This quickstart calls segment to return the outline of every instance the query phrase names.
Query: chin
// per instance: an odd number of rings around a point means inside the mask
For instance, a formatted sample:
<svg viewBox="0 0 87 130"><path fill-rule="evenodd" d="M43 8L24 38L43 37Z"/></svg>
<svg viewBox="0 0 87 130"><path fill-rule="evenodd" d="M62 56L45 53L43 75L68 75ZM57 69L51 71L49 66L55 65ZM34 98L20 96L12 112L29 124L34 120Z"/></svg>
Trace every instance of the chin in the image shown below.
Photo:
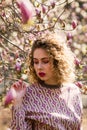
<svg viewBox="0 0 87 130"><path fill-rule="evenodd" d="M44 82L47 80L43 77L39 77L41 81L45 81Z"/></svg>

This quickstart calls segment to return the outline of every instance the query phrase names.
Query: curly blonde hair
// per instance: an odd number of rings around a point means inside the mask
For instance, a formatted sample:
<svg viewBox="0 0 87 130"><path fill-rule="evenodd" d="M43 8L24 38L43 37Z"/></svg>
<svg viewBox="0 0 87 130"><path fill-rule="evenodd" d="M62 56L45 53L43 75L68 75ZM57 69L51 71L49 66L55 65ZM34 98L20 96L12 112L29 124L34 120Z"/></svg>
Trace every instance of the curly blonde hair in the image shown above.
<svg viewBox="0 0 87 130"><path fill-rule="evenodd" d="M44 49L49 55L49 56L53 58L54 74L55 75L56 75L57 80L58 84L61 84L65 82L73 82L75 79L75 71L74 56L71 50L67 45L66 43L63 43L59 40L58 39L56 34L48 33L46 34L44 34L40 37L35 40L31 48L31 52L30 52L28 61L29 71L29 82L32 83L39 82L39 80L40 80L36 74L35 70L34 69L33 56L33 52L34 54L35 49L40 48Z"/></svg>

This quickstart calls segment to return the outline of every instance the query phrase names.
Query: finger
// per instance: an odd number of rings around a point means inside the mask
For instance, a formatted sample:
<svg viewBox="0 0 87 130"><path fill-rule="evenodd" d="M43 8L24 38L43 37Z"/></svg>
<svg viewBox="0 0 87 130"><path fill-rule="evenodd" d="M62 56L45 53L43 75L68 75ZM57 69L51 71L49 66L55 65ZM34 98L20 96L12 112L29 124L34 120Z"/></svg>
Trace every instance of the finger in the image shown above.
<svg viewBox="0 0 87 130"><path fill-rule="evenodd" d="M21 86L23 82L23 81L24 80L19 79L21 80L18 81Z"/></svg>
<svg viewBox="0 0 87 130"><path fill-rule="evenodd" d="M21 79L18 81L21 86L22 89L26 88L26 84L24 83L22 79Z"/></svg>
<svg viewBox="0 0 87 130"><path fill-rule="evenodd" d="M26 84L24 82L22 87L24 88L22 89L26 88Z"/></svg>
<svg viewBox="0 0 87 130"><path fill-rule="evenodd" d="M23 88L26 88L26 85L23 81L19 80L17 83L18 88L16 88L20 91L25 89Z"/></svg>
<svg viewBox="0 0 87 130"><path fill-rule="evenodd" d="M21 80L20 80L16 82L12 85L12 89L13 87L16 91L20 91L26 88L26 84Z"/></svg>
<svg viewBox="0 0 87 130"><path fill-rule="evenodd" d="M17 91L21 90L20 89L20 84L17 82L16 82L12 85L12 89L13 88Z"/></svg>
<svg viewBox="0 0 87 130"><path fill-rule="evenodd" d="M14 83L11 87L15 89L17 89L17 87L18 87L16 83Z"/></svg>
<svg viewBox="0 0 87 130"><path fill-rule="evenodd" d="M20 85L20 89L24 89L24 84L23 80L19 80L18 84Z"/></svg>

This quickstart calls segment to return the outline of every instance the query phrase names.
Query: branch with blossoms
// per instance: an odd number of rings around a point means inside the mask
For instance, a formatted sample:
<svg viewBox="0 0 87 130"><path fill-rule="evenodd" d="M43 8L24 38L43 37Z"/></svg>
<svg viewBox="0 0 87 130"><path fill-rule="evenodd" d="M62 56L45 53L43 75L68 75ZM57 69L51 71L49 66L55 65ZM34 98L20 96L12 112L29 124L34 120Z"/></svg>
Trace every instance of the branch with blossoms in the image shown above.
<svg viewBox="0 0 87 130"><path fill-rule="evenodd" d="M86 80L87 76L86 71L87 73L87 67L85 61L83 61L82 56L86 57L86 54L83 55L83 53L81 54L80 61L78 59L79 54L77 55L77 50L80 52L80 48L79 50L75 45L75 43L71 44L75 39L76 41L75 32L73 36L72 34L79 28L77 28L79 24L77 21L78 21L77 17L72 17L73 13L70 12L72 8L72 12L73 10L75 2L74 0L54 0L56 1L43 0L37 1L39 0L30 0L32 1L26 0L27 1L21 0L2 0L0 3L0 55L1 59L0 64L0 69L4 71L0 71L0 84L2 84L4 78L6 81L4 85L5 86L7 81L12 79L17 80L21 78L25 81L28 82L27 71L28 73L28 68L26 64L25 64L27 56L31 47L33 40L35 40L37 36L42 34L43 32L50 31L56 32L57 31L64 31L66 35L67 41L66 45L67 43L71 48L72 50L77 56L78 57L75 57L76 70L77 78L78 81L82 81ZM82 85L82 89L87 87L83 87L85 85ZM86 92L86 88L84 92L85 94ZM84 8L86 8L85 5ZM4 70L3 67L3 65L4 66Z"/></svg>

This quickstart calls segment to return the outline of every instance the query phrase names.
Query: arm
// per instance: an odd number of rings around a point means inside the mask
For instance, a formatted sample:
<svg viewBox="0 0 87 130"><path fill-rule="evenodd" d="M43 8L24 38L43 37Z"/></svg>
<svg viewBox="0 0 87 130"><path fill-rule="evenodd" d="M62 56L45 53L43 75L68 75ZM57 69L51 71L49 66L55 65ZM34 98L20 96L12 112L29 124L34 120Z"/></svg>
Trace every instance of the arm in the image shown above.
<svg viewBox="0 0 87 130"><path fill-rule="evenodd" d="M77 122L77 126L80 127L78 129L80 130L81 128L82 116L82 112L83 108L82 103L81 94L79 88L77 86L73 85L70 90L71 91L70 94L69 102L68 103L70 104L67 104L71 107L70 108L74 115L74 121Z"/></svg>
<svg viewBox="0 0 87 130"><path fill-rule="evenodd" d="M27 90L26 84L22 81L18 80L20 81L14 83L11 87L9 91L6 96L5 101L5 106L11 104L11 103L13 104L12 109L12 117L11 126L11 130L32 130L31 127L31 123L32 125L31 121L28 121L28 124L26 120L25 121L26 113L26 108L24 103L22 102L26 100L26 96Z"/></svg>
<svg viewBox="0 0 87 130"><path fill-rule="evenodd" d="M27 128L25 121L25 109L24 111L22 104L19 108L19 106L13 106L12 109L12 118L11 129L14 130L26 130L26 126Z"/></svg>
<svg viewBox="0 0 87 130"><path fill-rule="evenodd" d="M32 124L31 120L26 120L26 106L25 102L26 98L26 93L23 99L20 103L20 104L15 103L12 108L12 119L11 126L11 130L32 130Z"/></svg>

